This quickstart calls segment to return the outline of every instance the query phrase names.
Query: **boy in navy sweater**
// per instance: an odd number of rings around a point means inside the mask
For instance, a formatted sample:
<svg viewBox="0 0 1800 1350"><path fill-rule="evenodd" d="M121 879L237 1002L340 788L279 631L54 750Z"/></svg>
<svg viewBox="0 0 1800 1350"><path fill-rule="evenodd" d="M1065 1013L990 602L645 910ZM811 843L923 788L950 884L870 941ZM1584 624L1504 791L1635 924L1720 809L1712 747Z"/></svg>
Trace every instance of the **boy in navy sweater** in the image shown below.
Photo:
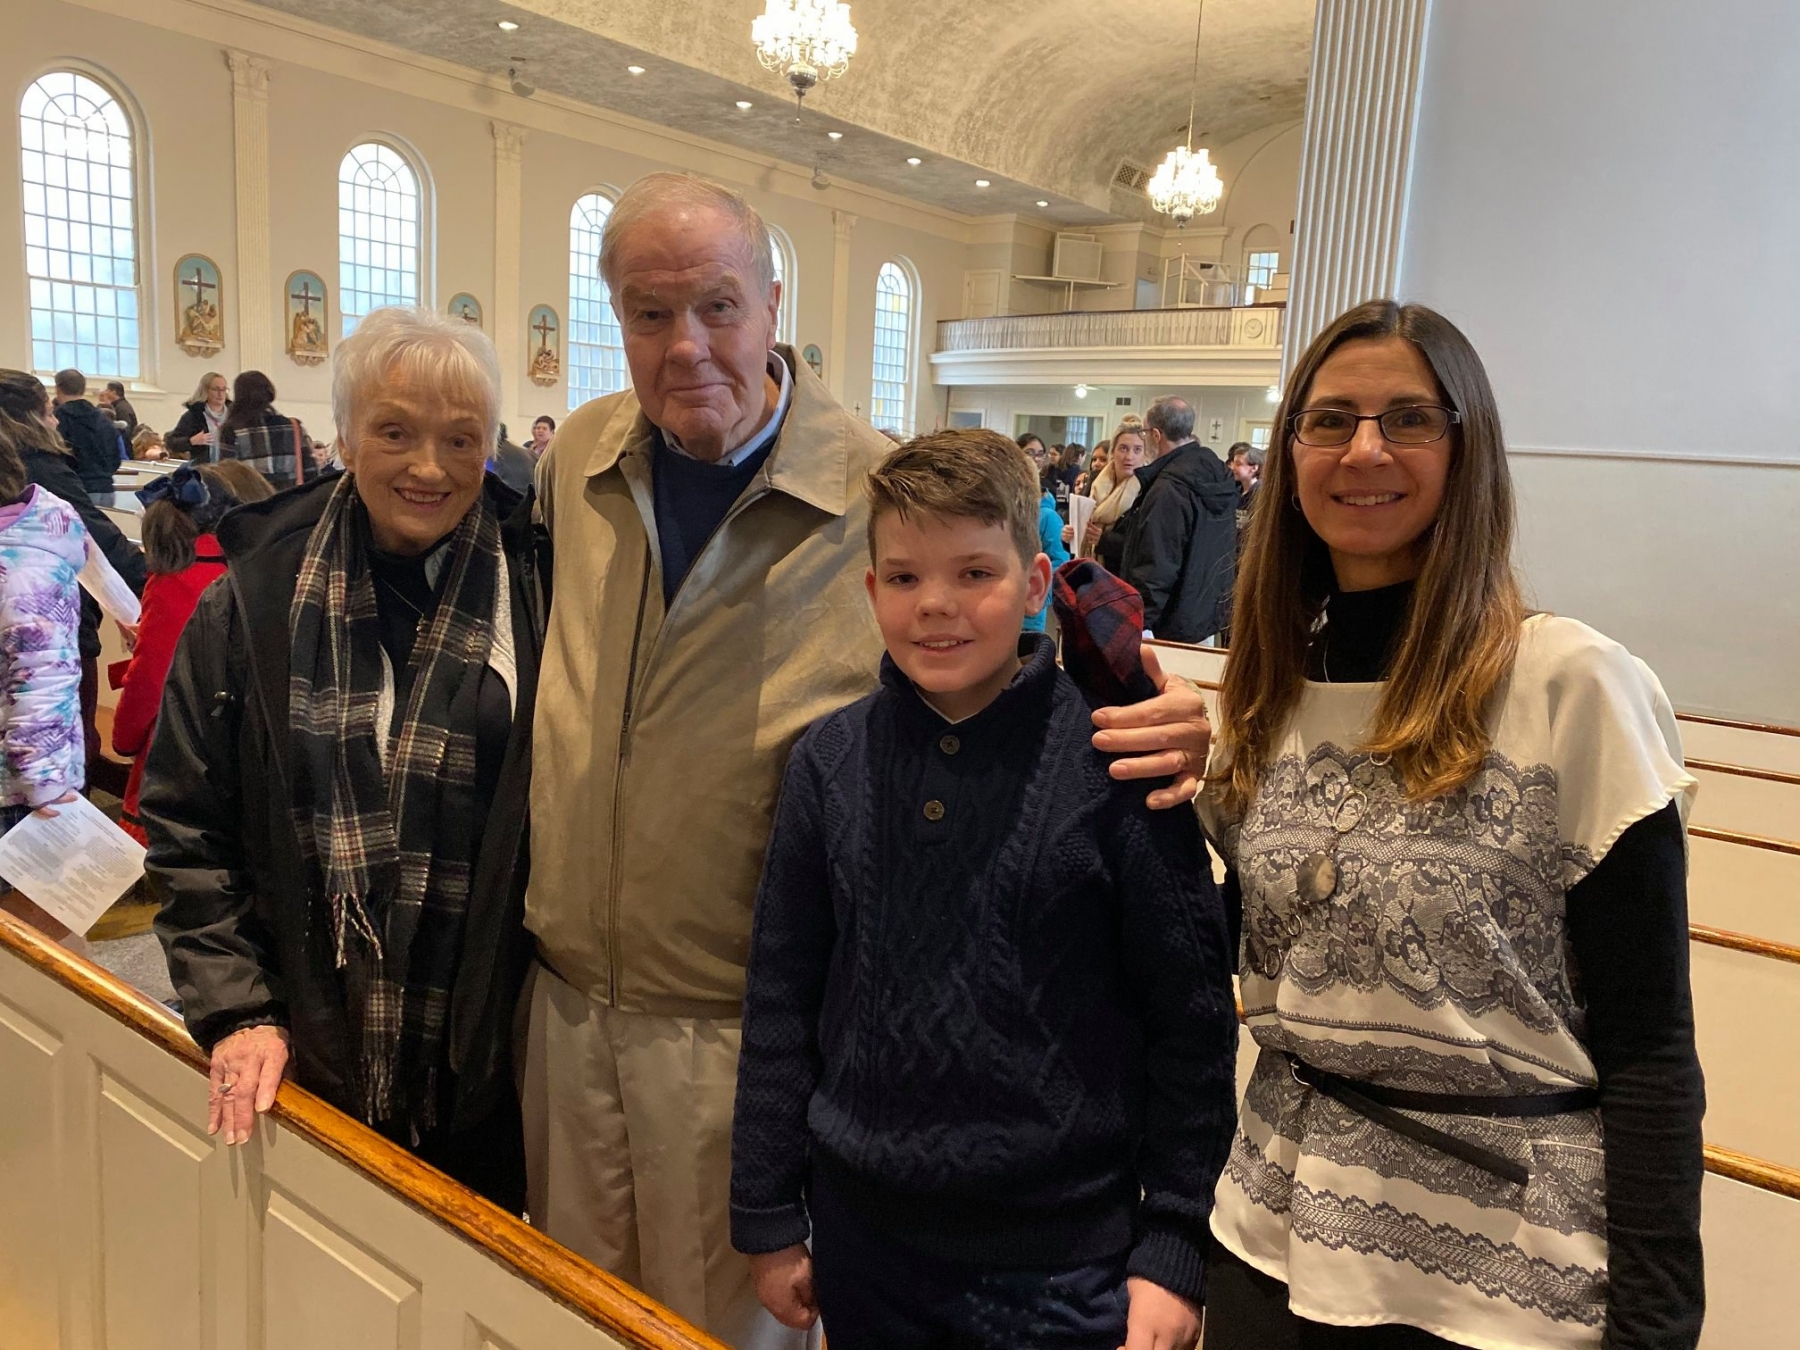
<svg viewBox="0 0 1800 1350"><path fill-rule="evenodd" d="M1235 1021L1225 920L1192 812L1150 812L1135 784L1114 782L1090 739L1090 708L1042 635L1019 632L1050 589L1049 560L1038 550L1036 473L1018 447L992 432L944 432L902 446L870 477L870 595L887 649L880 691L814 724L792 751L756 906L733 1137L732 1239L751 1258L760 1299L779 1321L799 1329L821 1316L833 1350L969 1347L1188 1350L1196 1341L1208 1212L1234 1127Z"/></svg>

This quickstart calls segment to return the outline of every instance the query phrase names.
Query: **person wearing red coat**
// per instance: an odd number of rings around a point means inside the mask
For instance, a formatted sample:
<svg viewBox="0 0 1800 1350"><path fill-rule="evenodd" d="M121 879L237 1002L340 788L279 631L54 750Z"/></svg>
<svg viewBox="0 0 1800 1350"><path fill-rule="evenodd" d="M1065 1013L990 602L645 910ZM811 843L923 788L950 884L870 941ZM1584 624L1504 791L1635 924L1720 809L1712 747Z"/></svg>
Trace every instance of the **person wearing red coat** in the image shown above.
<svg viewBox="0 0 1800 1350"><path fill-rule="evenodd" d="M111 735L114 752L134 757L124 799L122 826L141 842L146 842L137 818L144 768L157 722L164 687L180 637L206 588L226 571L224 554L212 530L228 510L245 502L271 496L270 486L245 465L187 465L137 493L145 505L143 540L149 574L142 594L142 614L131 658L125 669Z"/></svg>

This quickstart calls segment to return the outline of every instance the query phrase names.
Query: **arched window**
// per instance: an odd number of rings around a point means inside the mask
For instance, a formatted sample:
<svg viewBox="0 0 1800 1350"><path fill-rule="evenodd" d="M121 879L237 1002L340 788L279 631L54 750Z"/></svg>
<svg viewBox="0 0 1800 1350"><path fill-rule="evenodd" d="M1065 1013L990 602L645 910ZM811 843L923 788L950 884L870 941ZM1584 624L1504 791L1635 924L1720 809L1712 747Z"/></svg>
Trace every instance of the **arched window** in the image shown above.
<svg viewBox="0 0 1800 1350"><path fill-rule="evenodd" d="M771 249L775 281L780 283L782 292L777 315L777 339L791 344L794 340L794 309L795 268L793 264L791 247L783 235L771 226L770 233Z"/></svg>
<svg viewBox="0 0 1800 1350"><path fill-rule="evenodd" d="M91 377L135 379L142 375L136 235L136 182L132 124L118 97L88 75L67 70L48 73L28 86L20 106L21 163L33 368L42 374L73 366Z"/></svg>
<svg viewBox="0 0 1800 1350"><path fill-rule="evenodd" d="M614 203L601 193L588 193L579 198L572 208L570 220L569 266L568 383L569 409L573 409L590 400L626 388L627 378L622 331L611 304L609 288L598 272L603 230Z"/></svg>
<svg viewBox="0 0 1800 1350"><path fill-rule="evenodd" d="M353 147L339 164L339 199L340 309L345 337L368 312L385 305L417 305L420 292L421 200L418 173L396 149L381 142L368 142Z"/></svg>
<svg viewBox="0 0 1800 1350"><path fill-rule="evenodd" d="M880 268L877 285L873 363L873 383L869 422L878 429L891 429L904 436L911 436L910 398L913 284L905 269L892 260Z"/></svg>

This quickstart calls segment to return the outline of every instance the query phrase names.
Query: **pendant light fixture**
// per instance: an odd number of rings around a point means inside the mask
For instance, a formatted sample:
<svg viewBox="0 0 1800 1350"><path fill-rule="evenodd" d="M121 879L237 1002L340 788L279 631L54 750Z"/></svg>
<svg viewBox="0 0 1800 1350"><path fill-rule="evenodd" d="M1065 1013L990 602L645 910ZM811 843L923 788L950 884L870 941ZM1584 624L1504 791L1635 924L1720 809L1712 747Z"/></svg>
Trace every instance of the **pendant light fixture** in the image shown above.
<svg viewBox="0 0 1800 1350"><path fill-rule="evenodd" d="M1192 88L1186 143L1173 149L1158 168L1147 186L1149 199L1156 210L1171 217L1180 229L1196 214L1208 214L1217 208L1223 194L1223 185L1206 149L1193 150L1193 129L1199 82L1200 43L1204 4L1202 0L1197 14Z"/></svg>
<svg viewBox="0 0 1800 1350"><path fill-rule="evenodd" d="M762 67L780 73L800 100L822 81L844 74L857 46L857 33L851 22L849 4L833 0L766 0L765 12L753 20L752 37Z"/></svg>

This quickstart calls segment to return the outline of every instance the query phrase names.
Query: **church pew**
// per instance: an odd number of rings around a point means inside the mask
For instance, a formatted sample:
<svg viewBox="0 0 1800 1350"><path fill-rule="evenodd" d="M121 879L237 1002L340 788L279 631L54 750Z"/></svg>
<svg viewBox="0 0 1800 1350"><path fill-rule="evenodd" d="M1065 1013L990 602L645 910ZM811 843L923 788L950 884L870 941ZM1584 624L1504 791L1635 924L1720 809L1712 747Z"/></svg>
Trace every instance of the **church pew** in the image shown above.
<svg viewBox="0 0 1800 1350"><path fill-rule="evenodd" d="M1687 766L1700 785L1689 823L1792 842L1800 842L1800 775L1722 765L1690 758Z"/></svg>
<svg viewBox="0 0 1800 1350"><path fill-rule="evenodd" d="M1698 826L1689 833L1689 909L1692 922L1800 946L1800 844L1768 847Z"/></svg>

